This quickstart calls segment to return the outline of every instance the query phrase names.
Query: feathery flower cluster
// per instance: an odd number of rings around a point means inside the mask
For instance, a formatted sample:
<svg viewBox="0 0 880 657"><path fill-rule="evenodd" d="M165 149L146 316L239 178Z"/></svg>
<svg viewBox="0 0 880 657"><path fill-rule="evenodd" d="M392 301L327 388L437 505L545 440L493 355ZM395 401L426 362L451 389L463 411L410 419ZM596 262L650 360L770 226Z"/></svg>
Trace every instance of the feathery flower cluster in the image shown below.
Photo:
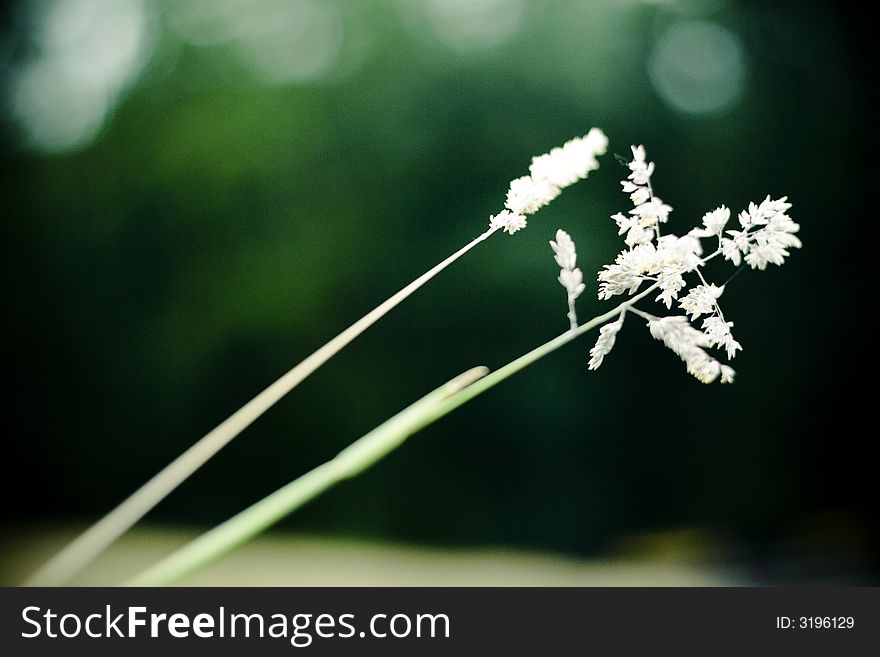
<svg viewBox="0 0 880 657"><path fill-rule="evenodd" d="M534 213L557 197L563 189L588 176L589 172L598 168L597 156L605 153L608 141L603 132L597 128L592 128L587 135L570 140L561 147L553 148L549 153L534 157L530 169L530 174L511 181L506 198L505 209L490 218L490 228L503 230L511 235L527 225L526 216Z"/></svg>
<svg viewBox="0 0 880 657"><path fill-rule="evenodd" d="M654 170L654 163L645 162L645 150L643 146L632 146L633 159L629 164L630 174L621 184L624 192L629 194L634 206L627 215L618 212L612 217L618 225L620 235L626 233L625 242L631 248L641 244L649 243L653 240L655 233L659 235L659 224L667 221L672 208L653 195L650 178Z"/></svg>
<svg viewBox="0 0 880 657"><path fill-rule="evenodd" d="M724 286L718 287L713 284L707 285L700 284L692 288L685 297L681 299L679 306L685 311L686 315L690 315L693 320L702 315L714 312L716 300L720 297L724 290Z"/></svg>
<svg viewBox="0 0 880 657"><path fill-rule="evenodd" d="M722 365L705 351L706 347L713 346L712 341L705 333L695 328L690 324L685 316L669 316L665 317L649 319L648 324L651 335L656 339L661 341L684 361L688 372L703 383L711 383L721 374L723 383L732 382L735 374L734 370L727 365Z"/></svg>
<svg viewBox="0 0 880 657"><path fill-rule="evenodd" d="M600 328L600 334L596 344L590 349L590 359L588 365L588 369L595 370L600 367L605 357L612 349L615 343L617 334L622 327L625 313L623 311L617 320L609 323Z"/></svg>
<svg viewBox="0 0 880 657"><path fill-rule="evenodd" d="M750 202L748 210L739 213L739 221L742 231L731 230L725 231L729 237L721 237L721 247L724 258L739 266L742 258L753 269L764 270L768 264L782 265L785 258L790 255L788 249L793 248L801 248L801 241L794 235L800 228L786 213L791 206L786 197L776 200L771 200L768 194L765 200L758 205Z"/></svg>
<svg viewBox="0 0 880 657"><path fill-rule="evenodd" d="M786 213L791 207L786 197L772 201L769 196L759 204L752 203L739 216L740 230L725 230L732 213L724 205L704 214L701 226L680 237L672 234L660 235L660 225L668 221L671 208L654 195L651 183L655 163L646 161L644 146L633 146L628 177L620 183L634 205L626 215L619 213L612 216L627 247L616 256L614 263L604 266L598 275L598 297L603 301L621 294L633 298L621 305L618 317L600 328L598 340L590 351L589 369L596 370L613 347L627 311L646 318L651 335L680 357L689 373L703 383L733 383L735 371L712 356L707 349L722 349L730 360L743 348L732 333L733 322L726 320L718 301L726 288L708 282L700 269L718 254L738 267L743 261L753 269L765 269L768 264L782 265L791 248L801 248L801 241L794 235L800 228ZM670 309L675 301L685 314L659 317L636 308L635 303L654 290L660 291L655 301ZM705 255L701 239L717 238L718 246L712 253ZM570 241L568 235L559 230L556 243L551 242L560 267L560 234ZM688 289L687 275L695 277L694 285ZM700 329L690 323L702 317ZM570 317L575 313L570 293ZM639 294L643 283L649 286ZM574 253L572 242L567 248Z"/></svg>
<svg viewBox="0 0 880 657"><path fill-rule="evenodd" d="M550 245L554 253L555 259L560 268L560 273L558 279L559 283L566 289L569 309L568 317L570 321L570 327L573 329L577 327L577 319L574 302L585 289L582 272L576 265L577 255L575 245L568 233L560 229L556 233L556 241L550 241Z"/></svg>

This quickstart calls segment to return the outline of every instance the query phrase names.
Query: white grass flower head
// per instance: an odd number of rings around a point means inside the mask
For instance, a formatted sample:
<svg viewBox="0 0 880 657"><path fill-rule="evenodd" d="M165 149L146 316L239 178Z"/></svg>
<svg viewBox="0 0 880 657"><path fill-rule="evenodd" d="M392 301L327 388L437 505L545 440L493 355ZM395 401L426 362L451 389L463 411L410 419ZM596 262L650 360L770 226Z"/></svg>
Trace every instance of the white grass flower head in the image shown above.
<svg viewBox="0 0 880 657"><path fill-rule="evenodd" d="M597 370L601 365L605 356L609 354L615 343L617 334L622 327L625 314L621 313L618 319L608 323L600 328L599 335L597 341L590 351L590 359L588 365L588 370Z"/></svg>
<svg viewBox="0 0 880 657"><path fill-rule="evenodd" d="M502 210L501 212L490 217L490 228L499 228L511 235L520 230L526 227L527 223L525 216L514 213L508 210Z"/></svg>
<svg viewBox="0 0 880 657"><path fill-rule="evenodd" d="M577 257L575 244L570 235L559 228L556 233L556 241L550 241L550 245L554 253L554 259L561 269L574 269L576 266Z"/></svg>
<svg viewBox="0 0 880 657"><path fill-rule="evenodd" d="M604 266L603 270L599 272L598 279L600 283L598 291L599 299L606 300L613 296L627 294L632 295L638 290L647 275L654 274L659 271L657 250L653 243L648 242L620 252L616 258L614 264Z"/></svg>
<svg viewBox="0 0 880 657"><path fill-rule="evenodd" d="M725 259L731 261L733 265L738 267L742 261L742 255L749 252L749 236L747 231L741 231L729 230L725 233L730 237L723 237L720 241L722 254Z"/></svg>
<svg viewBox="0 0 880 657"><path fill-rule="evenodd" d="M641 224L639 217L635 216L628 216L621 213L617 213L611 217L617 223L620 235L626 234L625 243L631 248L639 244L647 243L652 241L654 236L654 231L649 228L644 228Z"/></svg>
<svg viewBox="0 0 880 657"><path fill-rule="evenodd" d="M583 274L578 267L573 269L565 269L561 270L558 279L560 283L566 290L571 299L575 299L582 293L585 288L583 281Z"/></svg>
<svg viewBox="0 0 880 657"><path fill-rule="evenodd" d="M645 161L646 155L643 145L631 147L633 157L628 166L631 172L628 177L635 185L647 185L654 170L654 164Z"/></svg>
<svg viewBox="0 0 880 657"><path fill-rule="evenodd" d="M657 246L658 260L661 266L667 269L685 272L693 271L700 263L703 250L699 239L689 234L681 237L673 235L664 235L657 240Z"/></svg>
<svg viewBox="0 0 880 657"><path fill-rule="evenodd" d="M639 206L649 201L651 197L650 191L645 187L632 185L636 188L630 193L630 199L634 206ZM627 180L622 182L628 182Z"/></svg>
<svg viewBox="0 0 880 657"><path fill-rule="evenodd" d="M768 224L773 217L784 213L792 207L787 201L787 196L776 200L771 200L769 195L760 204L750 203L747 211L740 212L739 219L740 223L743 228L748 228Z"/></svg>
<svg viewBox="0 0 880 657"><path fill-rule="evenodd" d="M579 179L576 172L562 148L556 147L548 153L533 158L530 170L532 178L549 184L560 189L570 186Z"/></svg>
<svg viewBox="0 0 880 657"><path fill-rule="evenodd" d="M554 253L554 259L561 269L557 280L567 290L568 316L570 323L570 329L577 328L577 318L575 308L575 301L585 289L582 271L576 267L577 256L575 244L570 235L560 228L556 233L556 240L549 243Z"/></svg>
<svg viewBox="0 0 880 657"><path fill-rule="evenodd" d="M597 156L605 153L607 146L607 138L601 130L593 128L587 135L570 140L561 147L554 148L550 152L533 158L530 168L530 173L533 180L537 182L545 182L562 190L581 179L586 178L589 172L598 168Z"/></svg>
<svg viewBox="0 0 880 657"><path fill-rule="evenodd" d="M593 153L594 155L602 155L607 151L608 139L602 130L594 127L580 140L580 146L587 152Z"/></svg>
<svg viewBox="0 0 880 657"><path fill-rule="evenodd" d="M512 235L527 226L526 215L533 214L556 198L562 190L581 179L586 178L589 172L598 168L597 157L605 153L607 146L607 138L601 130L594 128L585 136L572 139L561 147L556 147L546 154L533 158L530 168L530 175L522 176L511 181L506 195L505 209L498 213L490 216L489 226L491 230L502 230Z"/></svg>
<svg viewBox="0 0 880 657"><path fill-rule="evenodd" d="M730 210L726 206L722 205L715 209L707 213L702 217L703 228L697 228L691 231L691 234L697 237L704 237L721 236L722 233L730 218Z"/></svg>
<svg viewBox="0 0 880 657"><path fill-rule="evenodd" d="M657 296L656 301L664 304L667 309L671 309L673 302L678 298L678 294L686 287L687 283L683 276L679 273L672 272L660 277L658 284L661 293Z"/></svg>
<svg viewBox="0 0 880 657"><path fill-rule="evenodd" d="M734 339L731 330L733 326L733 322L726 322L721 316L715 315L704 319L702 326L703 330L709 340L709 346L723 348L725 349L728 359L732 360L735 356L737 351L741 351L742 347L740 343Z"/></svg>
<svg viewBox="0 0 880 657"><path fill-rule="evenodd" d="M627 164L630 172L627 178L621 181L622 190L629 195L634 207L628 211L631 217L618 213L612 217L618 225L620 235L626 234L625 243L631 248L637 245L649 242L659 233L659 224L667 222L672 208L653 194L650 179L654 169L654 164L645 162L645 151L643 146L632 146L633 159Z"/></svg>
<svg viewBox="0 0 880 657"><path fill-rule="evenodd" d="M688 293L679 303L679 307L683 309L693 320L704 314L709 314L714 312L716 305L716 300L720 297L724 290L723 286L719 287L712 284L707 285L698 285L692 288Z"/></svg>
<svg viewBox="0 0 880 657"><path fill-rule="evenodd" d="M764 270L769 263L779 266L783 264L786 257L790 255L788 248L800 248L801 244L799 239L787 231L766 228L757 232L754 236L754 240L750 247L749 253L745 255L745 262L754 269Z"/></svg>
<svg viewBox="0 0 880 657"><path fill-rule="evenodd" d="M664 203L658 197L653 197L638 204L628 212L638 217L642 226L645 227L653 226L659 223L667 223L672 208ZM637 195L634 193L631 197Z"/></svg>
<svg viewBox="0 0 880 657"><path fill-rule="evenodd" d="M723 256L737 266L744 260L753 269L765 270L768 264L780 266L789 255L792 248L801 248L802 244L795 234L801 227L786 214L791 205L786 196L772 201L768 196L761 204L750 203L748 210L739 214L740 231L732 230L725 231L726 237L721 238L721 248Z"/></svg>
<svg viewBox="0 0 880 657"><path fill-rule="evenodd" d="M725 318L719 300L725 289L706 280L702 269L708 261L720 255L738 267L744 262L754 269L764 269L770 264L782 265L792 249L802 247L796 235L800 227L786 214L791 207L786 197L774 200L768 197L759 204L750 203L748 209L738 215L739 230L727 229L731 216L729 207L721 205L703 215L701 224L682 236L661 233L661 225L667 222L672 208L655 196L651 183L655 163L647 161L644 146L633 146L626 179L620 184L634 206L629 211L612 215L620 236L624 236L625 247L611 264L604 265L598 273L598 298L604 301L618 295L632 297L618 306L621 319L624 312L632 312L646 318L652 336L661 341L684 361L688 372L706 384L720 379L722 383L733 383L735 371L712 356L706 350L716 348L724 351L728 359L733 359L743 346L732 336L733 323ZM598 367L613 344L620 327L612 320L601 329L599 339L591 351L591 369ZM652 290L660 290L655 300L669 309L683 295L678 303L686 316L657 317L634 306ZM701 239L717 238L717 248L706 256ZM689 323L702 317L702 331Z"/></svg>
<svg viewBox="0 0 880 657"><path fill-rule="evenodd" d="M685 360L687 372L692 375L700 382L706 384L711 384L717 379L721 371L721 364L716 360L704 352L696 360Z"/></svg>
<svg viewBox="0 0 880 657"><path fill-rule="evenodd" d="M730 384L734 382L735 374L735 370L731 367L727 365L721 365L721 384Z"/></svg>
<svg viewBox="0 0 880 657"><path fill-rule="evenodd" d="M688 321L686 316L677 315L655 318L649 321L648 326L652 336L656 339L662 341L667 347L680 356L685 359L691 350L709 346L709 339L703 332L693 327Z"/></svg>
<svg viewBox="0 0 880 657"><path fill-rule="evenodd" d="M512 212L518 214L532 214L545 205L556 198L561 190L546 181L536 181L530 176L524 176L513 180L510 184L507 194L505 207Z"/></svg>
<svg viewBox="0 0 880 657"><path fill-rule="evenodd" d="M650 320L648 324L651 335L656 339L661 341L684 361L687 371L700 381L704 383L711 383L720 375L720 364L704 350L711 345L708 337L690 324L685 316L669 316Z"/></svg>

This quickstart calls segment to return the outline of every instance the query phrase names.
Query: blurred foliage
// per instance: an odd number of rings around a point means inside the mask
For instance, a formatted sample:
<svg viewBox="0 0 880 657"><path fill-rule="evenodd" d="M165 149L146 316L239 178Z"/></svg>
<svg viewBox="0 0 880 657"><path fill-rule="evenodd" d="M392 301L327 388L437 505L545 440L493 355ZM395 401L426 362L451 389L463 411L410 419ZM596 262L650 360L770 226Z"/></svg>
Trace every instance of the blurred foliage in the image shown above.
<svg viewBox="0 0 880 657"><path fill-rule="evenodd" d="M613 153L642 142L657 165L655 188L675 209L669 227L683 233L708 209L788 194L806 246L782 269L739 275L724 297L742 345L737 385L704 387L687 376L679 362L633 322L599 373L586 372L588 338L555 354L420 434L380 466L333 491L286 523L305 530L451 545L513 544L589 555L631 532L696 525L737 537L765 556L816 514L832 513L857 536L855 552L871 552L864 433L828 394L846 383L858 353L851 326L855 250L867 197L857 181L866 166L867 85L847 17L822 4L612 0L548 3L511 0L176 2L125 0L131 13L77 15L72 1L59 19L51 2L18 2L5 8L2 64L6 105L3 128L9 408L14 426L4 440L7 521L97 517L268 383L413 277L480 232L502 203L508 180L525 173L530 157L596 125L609 134ZM577 240L585 273L611 260L621 244L609 216L628 204L617 183L623 171L609 154L600 169L536 216L522 234L492 238L368 332L257 423L154 512L155 521L215 524L326 458L437 384L478 363L496 367L565 329L565 303L547 241L562 226ZM108 48L79 61L78 36ZM603 305L585 293L578 312L592 317ZM77 63L78 78L56 65Z"/></svg>

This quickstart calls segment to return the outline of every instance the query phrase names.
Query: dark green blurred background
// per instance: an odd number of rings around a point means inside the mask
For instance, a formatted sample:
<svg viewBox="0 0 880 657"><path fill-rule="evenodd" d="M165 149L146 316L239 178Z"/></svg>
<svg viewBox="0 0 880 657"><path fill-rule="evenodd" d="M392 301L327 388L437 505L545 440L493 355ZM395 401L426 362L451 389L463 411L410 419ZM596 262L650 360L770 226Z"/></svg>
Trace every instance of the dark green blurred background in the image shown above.
<svg viewBox="0 0 880 657"><path fill-rule="evenodd" d="M738 211L750 200L789 195L805 246L782 268L740 274L724 293L725 310L743 347L735 386L702 386L633 320L599 373L585 370L592 336L563 349L426 430L373 470L333 491L285 523L288 528L330 535L448 546L508 545L589 556L606 553L627 536L689 526L723 538L755 581L876 582L876 527L871 520L866 430L854 428L867 392L854 393L852 371L867 367L854 327L862 313L853 300L867 290L856 270L871 204L866 150L877 129L868 111L866 64L854 41L853 19L815 2L430 0L409 2L338 0L61 0L11 3L3 11L2 73L4 98L2 145L6 282L6 415L2 464L7 528L95 519L284 371L411 279L485 229L489 214L501 209L508 181L526 172L530 157L600 125L612 142L599 170L535 216L522 234L494 237L443 274L309 379L153 512L150 521L186 526L215 524L323 460L440 382L476 364L497 367L566 329L565 300L547 242L559 226L572 233L589 280L622 246L609 215L629 206L617 183L625 171L610 155L642 142L657 165L654 188L674 209L669 229L681 234L721 202ZM581 318L601 312L593 284L578 303Z"/></svg>

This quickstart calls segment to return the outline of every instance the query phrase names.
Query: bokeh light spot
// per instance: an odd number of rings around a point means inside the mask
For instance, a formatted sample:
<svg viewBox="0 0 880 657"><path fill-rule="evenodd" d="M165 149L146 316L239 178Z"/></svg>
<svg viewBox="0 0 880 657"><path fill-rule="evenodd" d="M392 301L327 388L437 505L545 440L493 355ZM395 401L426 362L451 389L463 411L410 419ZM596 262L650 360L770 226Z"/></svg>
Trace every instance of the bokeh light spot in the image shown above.
<svg viewBox="0 0 880 657"><path fill-rule="evenodd" d="M52 152L63 152L85 147L96 137L122 93L141 71L149 56L151 41L149 17L142 0L55 0L36 5L34 53L17 72L11 81L10 96L11 111L25 133L25 139L36 148Z"/></svg>
<svg viewBox="0 0 880 657"><path fill-rule="evenodd" d="M342 49L344 28L342 13L337 3L332 0L195 0L172 6L169 21L173 29L187 42L199 47L220 46L232 47L251 74L263 82L274 85L311 81L323 75L336 63Z"/></svg>
<svg viewBox="0 0 880 657"><path fill-rule="evenodd" d="M306 81L319 77L334 64L340 53L343 37L343 23L341 13L335 4L327 0L288 0L280 3L274 0L270 3L272 11L267 10L255 13L257 19L238 35L237 47L242 58L255 74L266 82L279 84Z"/></svg>
<svg viewBox="0 0 880 657"><path fill-rule="evenodd" d="M692 114L706 113L718 111L734 103L742 94L746 76L744 51L742 43L738 36L718 24L707 21L681 21L668 30L658 41L648 63L648 71L655 88L664 101L676 110Z"/></svg>
<svg viewBox="0 0 880 657"><path fill-rule="evenodd" d="M491 48L513 37L517 32L523 11L523 0L425 0L425 7L428 20L435 34L447 45L456 50L465 51Z"/></svg>

